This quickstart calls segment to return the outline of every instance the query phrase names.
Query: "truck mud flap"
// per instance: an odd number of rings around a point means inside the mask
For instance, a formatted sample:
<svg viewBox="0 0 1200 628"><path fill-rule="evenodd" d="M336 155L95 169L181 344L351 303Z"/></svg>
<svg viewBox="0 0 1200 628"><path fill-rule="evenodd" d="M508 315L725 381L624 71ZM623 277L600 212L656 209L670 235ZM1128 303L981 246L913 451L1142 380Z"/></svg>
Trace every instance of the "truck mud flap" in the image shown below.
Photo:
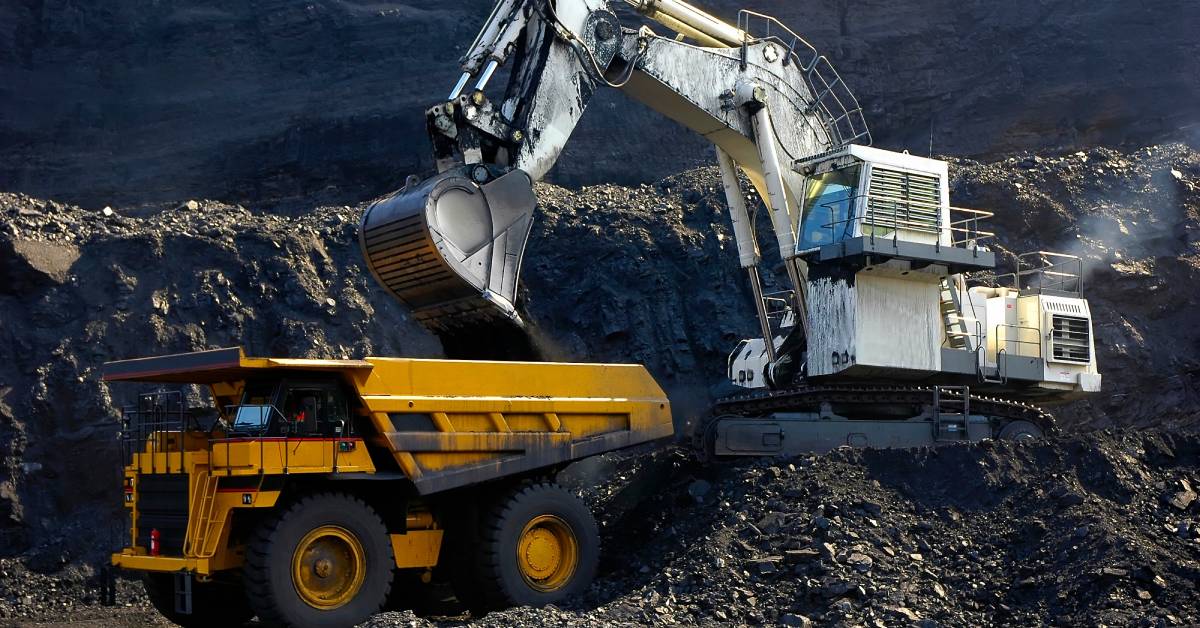
<svg viewBox="0 0 1200 628"><path fill-rule="evenodd" d="M191 615L193 612L193 593L192 586L193 582L192 573L185 571L174 573L174 611L183 615Z"/></svg>
<svg viewBox="0 0 1200 628"><path fill-rule="evenodd" d="M100 600L101 606L108 607L116 607L116 577L114 569L110 566L106 565L99 568Z"/></svg>

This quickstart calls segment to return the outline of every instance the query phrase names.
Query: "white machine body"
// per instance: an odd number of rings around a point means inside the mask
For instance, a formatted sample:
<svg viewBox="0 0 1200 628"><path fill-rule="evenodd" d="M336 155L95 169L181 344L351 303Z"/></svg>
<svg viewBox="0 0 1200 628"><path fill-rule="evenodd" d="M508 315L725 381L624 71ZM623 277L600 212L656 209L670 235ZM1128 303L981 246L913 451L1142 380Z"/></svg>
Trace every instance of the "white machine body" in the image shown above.
<svg viewBox="0 0 1200 628"><path fill-rule="evenodd" d="M1100 389L1101 379L1096 362L1090 309L1081 292L1082 268L1078 258L1044 251L1019 257L1017 271L1005 277L1012 285L971 285L970 273L995 269L995 254L979 243L993 234L979 229L979 222L992 214L950 206L947 164L942 161L853 145L795 163L795 170L806 177L796 244L798 256L806 263L806 313L809 324L805 368L806 377L918 382L925 380L970 379L975 387L1022 391L1042 400L1066 400ZM771 386L771 356L762 337L741 342L729 358L728 381L745 389ZM778 353L788 332L771 334Z"/></svg>

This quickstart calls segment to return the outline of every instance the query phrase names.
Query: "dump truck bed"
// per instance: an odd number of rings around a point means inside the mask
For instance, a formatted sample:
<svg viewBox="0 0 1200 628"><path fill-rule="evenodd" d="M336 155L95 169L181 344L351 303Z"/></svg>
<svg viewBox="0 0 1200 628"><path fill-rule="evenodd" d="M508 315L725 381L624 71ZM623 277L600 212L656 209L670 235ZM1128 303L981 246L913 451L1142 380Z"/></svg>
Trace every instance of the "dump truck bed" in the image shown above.
<svg viewBox="0 0 1200 628"><path fill-rule="evenodd" d="M335 374L357 398L357 411L369 433L356 434L372 446L385 449L395 461L398 469L424 495L563 464L589 456L671 436L673 432L669 400L644 367L637 365L461 361L369 357L363 360L312 360L245 357L241 349L233 348L108 363L105 367L104 380L208 384L218 398L232 394L247 380L280 373Z"/></svg>

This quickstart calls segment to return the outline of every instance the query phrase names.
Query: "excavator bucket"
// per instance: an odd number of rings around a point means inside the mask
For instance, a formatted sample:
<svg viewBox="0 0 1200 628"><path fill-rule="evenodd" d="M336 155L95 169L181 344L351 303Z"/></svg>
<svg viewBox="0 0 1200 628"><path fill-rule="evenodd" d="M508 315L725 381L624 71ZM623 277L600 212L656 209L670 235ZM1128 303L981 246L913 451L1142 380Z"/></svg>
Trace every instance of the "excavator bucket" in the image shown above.
<svg viewBox="0 0 1200 628"><path fill-rule="evenodd" d="M412 180L404 189L370 206L364 214L360 231L360 243L369 268L380 284L412 309L415 319L436 334L481 323L508 320L522 326L515 304L519 272L536 205L530 177L520 169L504 172L478 164L447 171L425 181Z"/></svg>

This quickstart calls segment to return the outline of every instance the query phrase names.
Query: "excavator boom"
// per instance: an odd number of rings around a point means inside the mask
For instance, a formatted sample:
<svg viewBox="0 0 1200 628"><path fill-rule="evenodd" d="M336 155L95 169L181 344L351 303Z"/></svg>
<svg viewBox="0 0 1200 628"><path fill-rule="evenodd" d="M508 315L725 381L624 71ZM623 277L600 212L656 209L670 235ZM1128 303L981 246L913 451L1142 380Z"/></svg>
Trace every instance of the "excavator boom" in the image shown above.
<svg viewBox="0 0 1200 628"><path fill-rule="evenodd" d="M742 172L766 200L780 253L800 299L804 293L804 264L798 260L794 235L802 218L797 210L805 179L789 166L798 158L837 149L852 142L869 143L869 132L857 102L827 60L809 44L771 18L743 10L734 26L679 0L556 0L501 0L461 62L463 72L449 99L427 110L427 125L440 173L428 180L411 179L404 189L370 207L363 218L361 241L369 267L383 286L413 309L418 320L439 334L456 334L464 328L498 322L522 323L516 305L520 267L537 202L531 187L552 168L598 88L613 87L712 141L729 182ZM726 185L740 257L757 294L759 251L739 185ZM659 34L646 25L624 25L613 4L627 5L672 33ZM500 69L511 62L507 86L499 100L490 99L487 89ZM796 303L803 324L805 307Z"/></svg>
<svg viewBox="0 0 1200 628"><path fill-rule="evenodd" d="M773 18L744 10L733 25L678 0L502 0L461 62L463 73L448 99L427 110L427 124L439 173L428 180L412 178L404 189L370 207L363 218L362 243L369 266L385 287L412 307L416 318L448 342L480 336L479 329L521 327L517 296L520 267L537 203L533 187L554 165L597 89L612 87L709 140L714 146L740 264L746 271L762 334L739 345L729 361L729 382L746 389L777 389L816 381L974 386L1023 400L1050 402L1071 399L1099 388L1088 307L1080 289L1049 285L1044 279L1082 276L1068 267L1078 260L1041 254L1021 258L1011 286L967 281L971 272L995 273L997 259L979 222L992 214L950 206L948 164L939 160L872 148L862 109L824 55ZM763 294L760 242L740 184L744 175L763 202L790 290L774 295ZM509 69L504 93L493 101L488 88L506 65ZM907 393L864 404L872 408L908 403ZM927 420L911 406L899 414ZM808 403L821 396L807 393L793 399ZM989 428L1005 425L998 413Z"/></svg>

